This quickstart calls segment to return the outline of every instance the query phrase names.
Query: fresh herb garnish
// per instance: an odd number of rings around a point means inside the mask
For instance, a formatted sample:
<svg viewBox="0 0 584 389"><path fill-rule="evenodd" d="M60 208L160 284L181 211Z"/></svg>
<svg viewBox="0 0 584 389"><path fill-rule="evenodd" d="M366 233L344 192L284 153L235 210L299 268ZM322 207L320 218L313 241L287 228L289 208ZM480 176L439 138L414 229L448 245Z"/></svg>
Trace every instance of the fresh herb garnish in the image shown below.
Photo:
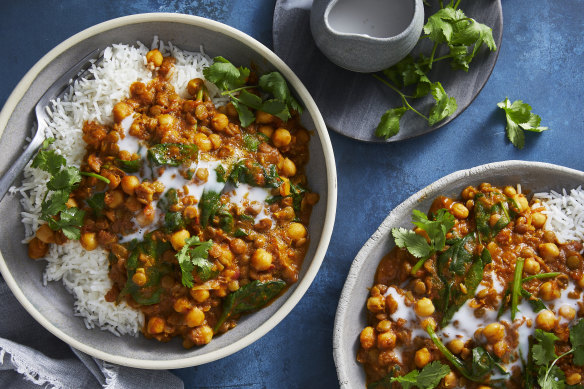
<svg viewBox="0 0 584 389"><path fill-rule="evenodd" d="M179 166L196 160L198 149L196 145L190 144L164 143L153 145L148 150L148 158L154 163L158 165Z"/></svg>
<svg viewBox="0 0 584 389"><path fill-rule="evenodd" d="M372 75L400 95L402 106L390 109L383 114L374 135L387 139L399 133L401 119L407 111L411 111L423 118L430 127L453 114L457 108L456 98L448 96L440 82L431 82L429 75L434 63L445 60L450 60L451 68L469 71L469 66L483 45L492 51L496 50L491 28L468 17L458 7L459 2L450 1L434 14L429 17L424 27L424 33L419 41L428 40L434 42L430 56L422 54L416 57L410 55L395 65L379 74ZM410 104L409 99L417 99L428 95L431 94L435 102L427 116L417 110ZM436 56L443 49L449 50L447 54ZM405 88L412 89L410 93L405 93Z"/></svg>
<svg viewBox="0 0 584 389"><path fill-rule="evenodd" d="M389 382L391 383L396 382L400 384L403 389L417 388L424 389L433 389L437 387L442 379L451 371L449 367L438 361L435 361L424 366L422 370L413 370L403 376L395 376L390 378Z"/></svg>
<svg viewBox="0 0 584 389"><path fill-rule="evenodd" d="M259 140L256 136L249 134L245 134L243 138L244 144L244 145L248 150L253 151L257 151L259 145L261 144L261 140Z"/></svg>
<svg viewBox="0 0 584 389"><path fill-rule="evenodd" d="M61 155L57 154L54 150L48 150L49 146L54 142L54 138L48 138L43 143L39 151L33 160L31 166L45 171L49 173L51 177L47 184L47 191L41 205L41 219L47 222L50 228L55 231L61 230L68 239L79 239L81 234L80 228L83 224L83 220L85 212L76 207L67 208L67 204L71 192L75 189L81 180L81 174L78 168L74 167L65 167L66 163L66 159Z"/></svg>
<svg viewBox="0 0 584 389"><path fill-rule="evenodd" d="M141 159L132 160L128 161L119 159L116 159L116 163L118 167L127 173L135 173L140 171L142 163Z"/></svg>
<svg viewBox="0 0 584 389"><path fill-rule="evenodd" d="M279 294L286 285L284 281L278 280L263 282L256 280L243 286L239 289L229 294L223 302L223 310L221 315L214 328L215 333L226 320L234 315L255 310L263 307L270 302L273 298Z"/></svg>
<svg viewBox="0 0 584 389"><path fill-rule="evenodd" d="M260 76L258 85L246 85L250 72L249 68L241 67L237 68L224 57L215 57L213 64L203 70L205 78L216 85L222 91L222 95L228 95L237 111L242 126L247 127L256 119L251 109L258 110L274 115L284 121L290 119L292 110L301 113L303 109L292 95L284 78L279 72L273 72ZM247 90L257 88L266 94L274 97L270 99L265 99Z"/></svg>
<svg viewBox="0 0 584 389"><path fill-rule="evenodd" d="M524 262L524 258L516 258L515 268L511 296L511 320L513 321L516 315L519 310L518 306L519 300L521 293L521 279L523 270Z"/></svg>
<svg viewBox="0 0 584 389"><path fill-rule="evenodd" d="M524 131L528 131L540 133L550 129L547 127L540 126L541 121L541 117L531 112L531 106L518 99L512 103L506 96L505 100L497 104L497 106L505 111L506 119L506 128L507 136L513 145L519 149L523 148L525 144L525 136Z"/></svg>
<svg viewBox="0 0 584 389"><path fill-rule="evenodd" d="M418 210L413 210L412 215L412 223L426 232L430 242L428 243L425 237L416 233L412 230L408 230L404 228L392 228L392 234L398 247L407 249L409 253L415 257L420 259L412 268L411 274L415 274L429 257L435 253L443 249L445 245L447 232L454 226L454 216L445 209L440 209L431 220L422 212Z"/></svg>
<svg viewBox="0 0 584 389"><path fill-rule="evenodd" d="M197 236L195 236L185 240L185 244L176 255L177 260L181 269L182 279L182 284L187 287L191 288L194 284L193 270L197 269L197 274L202 281L206 281L214 277L219 273L214 270L213 264L208 259L208 252L213 244L212 240L201 242Z"/></svg>

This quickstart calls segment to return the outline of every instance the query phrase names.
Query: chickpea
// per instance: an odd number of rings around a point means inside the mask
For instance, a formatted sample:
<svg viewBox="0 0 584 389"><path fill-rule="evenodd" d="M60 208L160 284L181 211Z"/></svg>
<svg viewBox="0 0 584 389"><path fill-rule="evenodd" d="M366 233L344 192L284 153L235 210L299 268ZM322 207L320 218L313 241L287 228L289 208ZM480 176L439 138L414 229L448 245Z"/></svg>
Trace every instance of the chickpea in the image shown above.
<svg viewBox="0 0 584 389"><path fill-rule="evenodd" d="M545 331L550 331L554 329L556 322L556 317L554 313L552 311L548 310L543 310L537 315L536 320L536 326L541 329Z"/></svg>
<svg viewBox="0 0 584 389"><path fill-rule="evenodd" d="M262 248L258 248L254 253L251 259L251 264L253 268L259 271L263 271L267 270L271 267L273 258L271 253Z"/></svg>
<svg viewBox="0 0 584 389"><path fill-rule="evenodd" d="M207 108L204 104L199 104L195 109L195 117L199 120L205 120L207 119L209 114Z"/></svg>
<svg viewBox="0 0 584 389"><path fill-rule="evenodd" d="M539 212L536 212L531 215L532 217L532 225L537 228L542 228L545 224L547 220L547 216L546 215Z"/></svg>
<svg viewBox="0 0 584 389"><path fill-rule="evenodd" d="M520 212L522 212L530 208L527 200L525 196L522 194L516 194L516 195L512 197L515 201L517 205L519 213Z"/></svg>
<svg viewBox="0 0 584 389"><path fill-rule="evenodd" d="M432 359L432 357L429 351L425 346L424 348L417 350L415 354L414 361L417 367L421 369L422 368L428 364Z"/></svg>
<svg viewBox="0 0 584 389"><path fill-rule="evenodd" d="M422 295L426 293L427 289L426 284L421 280L416 280L414 284L414 292L419 295Z"/></svg>
<svg viewBox="0 0 584 389"><path fill-rule="evenodd" d="M374 313L383 312L385 308L385 299L380 295L378 296L369 297L367 301L367 309L372 312Z"/></svg>
<svg viewBox="0 0 584 389"><path fill-rule="evenodd" d="M374 327L368 326L361 331L360 336L360 342L362 347L367 350L375 346L376 340Z"/></svg>
<svg viewBox="0 0 584 389"><path fill-rule="evenodd" d="M186 243L186 239L190 238L190 234L188 230L184 229L180 229L182 230L177 231L172 234L170 238L170 242L173 248L177 251L179 251Z"/></svg>
<svg viewBox="0 0 584 389"><path fill-rule="evenodd" d="M445 388L454 388L458 386L458 382L457 377L455 373L451 371L443 378L443 383Z"/></svg>
<svg viewBox="0 0 584 389"><path fill-rule="evenodd" d="M572 320L575 318L576 314L576 313L575 309L567 305L563 305L565 306L560 307L558 314L568 320Z"/></svg>
<svg viewBox="0 0 584 389"><path fill-rule="evenodd" d="M49 246L38 238L34 237L29 243L28 250L28 254L31 259L38 259L43 257L47 254Z"/></svg>
<svg viewBox="0 0 584 389"><path fill-rule="evenodd" d="M282 175L289 177L292 177L296 175L297 171L296 166L293 161L288 158L285 158L282 165L281 171Z"/></svg>
<svg viewBox="0 0 584 389"><path fill-rule="evenodd" d="M187 219L192 219L196 218L199 213L197 207L193 205L186 206L183 212L183 216Z"/></svg>
<svg viewBox="0 0 584 389"><path fill-rule="evenodd" d="M476 188L475 188L472 186L468 186L462 191L461 195L464 200L467 200L474 199L475 196L477 192Z"/></svg>
<svg viewBox="0 0 584 389"><path fill-rule="evenodd" d="M578 254L575 254L568 256L566 260L566 264L569 269L574 270L580 267L582 260L581 256Z"/></svg>
<svg viewBox="0 0 584 389"><path fill-rule="evenodd" d="M509 346L505 340L500 340L494 344L493 349L494 354L498 357L501 358L509 351Z"/></svg>
<svg viewBox="0 0 584 389"><path fill-rule="evenodd" d="M265 125L263 125L259 127L258 131L263 134L270 138L271 138L274 131L273 127Z"/></svg>
<svg viewBox="0 0 584 389"><path fill-rule="evenodd" d="M552 243L543 243L538 246L539 252L541 256L546 262L554 259L558 257L560 253L558 248L556 244Z"/></svg>
<svg viewBox="0 0 584 389"><path fill-rule="evenodd" d="M214 150L220 148L222 143L222 140L220 135L216 134L210 134L208 137L211 142L212 146L212 147Z"/></svg>
<svg viewBox="0 0 584 389"><path fill-rule="evenodd" d="M149 318L149 320L147 326L147 330L149 334L158 334L163 332L166 325L166 322L164 318L156 316Z"/></svg>
<svg viewBox="0 0 584 389"><path fill-rule="evenodd" d="M396 312L399 306L397 301L389 294L385 299L385 304L387 308L387 312L390 314L392 314Z"/></svg>
<svg viewBox="0 0 584 389"><path fill-rule="evenodd" d="M491 214L489 218L489 225L492 227L494 227L501 217L501 215L494 213L495 214Z"/></svg>
<svg viewBox="0 0 584 389"><path fill-rule="evenodd" d="M450 351L454 354L460 354L460 353L464 347L464 343L462 340L458 339L454 339L448 343L447 346Z"/></svg>
<svg viewBox="0 0 584 389"><path fill-rule="evenodd" d="M291 191L290 183L289 179L285 177L281 177L283 181L279 188L280 195L284 197L290 195L290 189Z"/></svg>
<svg viewBox="0 0 584 389"><path fill-rule="evenodd" d="M306 237L307 236L307 232L305 226L300 223L295 222L290 224L287 229L287 233L290 238L295 241Z"/></svg>
<svg viewBox="0 0 584 389"><path fill-rule="evenodd" d="M210 293L208 290L204 289L190 289L190 294L193 299L199 303L203 303L205 301L210 297Z"/></svg>
<svg viewBox="0 0 584 389"><path fill-rule="evenodd" d="M465 219L469 216L469 211L467 207L461 203L454 203L452 206L451 210L453 215L458 219Z"/></svg>
<svg viewBox="0 0 584 389"><path fill-rule="evenodd" d="M381 333L386 332L390 330L392 325L392 322L388 320L382 320L377 324L376 329L377 331Z"/></svg>
<svg viewBox="0 0 584 389"><path fill-rule="evenodd" d="M133 110L131 106L124 102L120 102L116 104L115 104L113 108L113 112L114 120L116 123L120 123L124 119L129 116L133 113Z"/></svg>
<svg viewBox="0 0 584 389"><path fill-rule="evenodd" d="M433 317L428 317L423 320L420 322L422 328L425 329L429 327L430 327L434 330L436 330L437 326L437 324Z"/></svg>
<svg viewBox="0 0 584 389"><path fill-rule="evenodd" d="M204 85L204 81L200 78L196 78L190 80L187 85L187 90L190 95L194 97L198 94L198 92L203 85Z"/></svg>
<svg viewBox="0 0 584 389"><path fill-rule="evenodd" d="M283 128L279 128L273 133L272 138L272 140L274 145L279 148L282 147L289 145L291 141L291 135L289 131Z"/></svg>
<svg viewBox="0 0 584 389"><path fill-rule="evenodd" d="M435 310L435 308L432 302L429 298L425 297L421 299L416 301L414 305L414 310L417 315L422 317L429 316L433 314Z"/></svg>
<svg viewBox="0 0 584 389"><path fill-rule="evenodd" d="M219 113L217 113L213 116L212 120L211 124L212 124L214 130L218 131L222 131L228 126L229 122L228 118L225 114Z"/></svg>
<svg viewBox="0 0 584 389"><path fill-rule="evenodd" d="M137 268L135 273L132 277L132 280L136 285L141 286L145 285L148 279L145 273L145 269L143 268Z"/></svg>
<svg viewBox="0 0 584 389"><path fill-rule="evenodd" d="M208 344L212 339L213 335L213 331L211 327L207 325L202 325L204 326L199 326L193 329L190 335L191 340L193 341L195 345L202 346L200 345Z"/></svg>
<svg viewBox="0 0 584 389"><path fill-rule="evenodd" d="M245 242L241 239L240 238L236 238L231 241L229 245L231 250L236 254L243 254L247 250L247 246Z"/></svg>
<svg viewBox="0 0 584 389"><path fill-rule="evenodd" d="M511 197L512 198L517 195L517 192L515 188L511 186L506 186L503 191L503 192L507 197Z"/></svg>
<svg viewBox="0 0 584 389"><path fill-rule="evenodd" d="M379 334L377 338L377 342L378 348L383 349L392 349L395 347L397 339L396 335L392 330Z"/></svg>
<svg viewBox="0 0 584 389"><path fill-rule="evenodd" d="M274 116L268 113L264 112L260 110L256 110L256 123L261 124L269 124L273 122L275 118Z"/></svg>
<svg viewBox="0 0 584 389"><path fill-rule="evenodd" d="M200 309L195 307L195 308L190 309L186 315L185 320L188 327L197 327L204 323L205 318L205 314Z"/></svg>
<svg viewBox="0 0 584 389"><path fill-rule="evenodd" d="M489 343L493 344L501 340L505 337L505 327L501 324L497 322L493 322L486 326L483 330L483 334Z"/></svg>
<svg viewBox="0 0 584 389"><path fill-rule="evenodd" d="M55 241L55 235L54 231L50 228L48 224L42 224L38 229L35 235L38 239L44 243L54 243Z"/></svg>
<svg viewBox="0 0 584 389"><path fill-rule="evenodd" d="M582 379L582 378L581 374L577 373L573 373L566 377L566 384L571 385L576 385L580 383Z"/></svg>
<svg viewBox="0 0 584 389"><path fill-rule="evenodd" d="M146 55L146 59L148 63L152 63L155 67L160 67L162 64L163 60L163 56L161 52L157 49L153 49L155 50L150 50Z"/></svg>
<svg viewBox="0 0 584 389"><path fill-rule="evenodd" d="M140 203L136 197L132 196L133 197L129 197L125 200L124 204L127 209L132 212L136 212L140 210L142 208L142 204Z"/></svg>
<svg viewBox="0 0 584 389"><path fill-rule="evenodd" d="M197 169L195 174L197 178L198 179L203 182L207 182L209 176L209 172L207 168L201 168Z"/></svg>
<svg viewBox="0 0 584 389"><path fill-rule="evenodd" d="M140 185L140 181L138 177L136 176L131 175L127 175L122 178L121 182L122 190L127 194L131 196L133 196L135 192L135 189Z"/></svg>
<svg viewBox="0 0 584 389"><path fill-rule="evenodd" d="M96 234L93 232L86 232L81 234L80 238L80 242L83 248L88 251L91 251L96 249L98 245L98 243L96 239Z"/></svg>
<svg viewBox="0 0 584 389"><path fill-rule="evenodd" d="M176 299L173 305L173 309L178 313L184 313L188 311L192 306L188 299L183 297Z"/></svg>
<svg viewBox="0 0 584 389"><path fill-rule="evenodd" d="M206 135L202 133L198 133L194 135L194 142L198 147L200 151L207 152L211 150L213 146L207 135Z"/></svg>
<svg viewBox="0 0 584 389"><path fill-rule="evenodd" d="M524 271L527 273L532 275L536 274L540 272L540 264L533 258L528 258L525 260L524 267Z"/></svg>
<svg viewBox="0 0 584 389"><path fill-rule="evenodd" d="M554 300L560 297L560 292L555 282L551 281L547 281L540 286L539 293L540 296L543 300L550 301Z"/></svg>
<svg viewBox="0 0 584 389"><path fill-rule="evenodd" d="M124 203L124 196L121 190L115 190L113 191L107 191L105 195L104 202L109 208L114 209L118 208L119 207Z"/></svg>

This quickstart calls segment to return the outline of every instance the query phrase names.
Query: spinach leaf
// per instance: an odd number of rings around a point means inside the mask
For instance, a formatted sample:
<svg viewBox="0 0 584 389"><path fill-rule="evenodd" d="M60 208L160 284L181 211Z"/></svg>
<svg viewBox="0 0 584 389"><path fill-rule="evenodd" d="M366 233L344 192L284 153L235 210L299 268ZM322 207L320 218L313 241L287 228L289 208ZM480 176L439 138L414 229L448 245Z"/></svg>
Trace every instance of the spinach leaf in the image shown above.
<svg viewBox="0 0 584 389"><path fill-rule="evenodd" d="M259 309L266 305L283 290L286 285L285 281L279 280L263 282L256 280L227 295L223 303L223 310L221 315L214 328L215 333L226 320L234 315Z"/></svg>
<svg viewBox="0 0 584 389"><path fill-rule="evenodd" d="M178 203L179 199L177 192L175 189L172 188L167 191L164 194L160 199L157 204L157 207L161 209L164 213L169 211L171 206L175 205Z"/></svg>
<svg viewBox="0 0 584 389"><path fill-rule="evenodd" d="M467 235L461 239L456 239L455 243L449 247L449 249L442 253L439 257L445 256L449 259L451 259L449 270L455 274L460 275L464 274L466 270L466 266L472 259L472 253L466 250L465 245L475 239L475 237L473 233Z"/></svg>
<svg viewBox="0 0 584 389"><path fill-rule="evenodd" d="M221 205L220 200L220 194L216 192L212 191L204 191L202 195L201 199L199 203L199 207L201 212L200 217L201 226L206 227L213 218L219 209Z"/></svg>
<svg viewBox="0 0 584 389"><path fill-rule="evenodd" d="M139 159L127 161L119 159L116 159L116 163L118 167L122 170L127 173L135 173L140 171L142 164L142 163L141 159Z"/></svg>
<svg viewBox="0 0 584 389"><path fill-rule="evenodd" d="M102 216L103 211L105 207L105 193L101 192L103 193L98 193L94 194L91 198L86 199L87 204L91 207L94 212L95 216L98 218Z"/></svg>
<svg viewBox="0 0 584 389"><path fill-rule="evenodd" d="M227 179L227 180L235 185L239 183L245 183L249 185L258 187L277 188L281 185L283 181L279 176L275 165L271 165L267 168L255 161L244 159L235 163Z"/></svg>
<svg viewBox="0 0 584 389"><path fill-rule="evenodd" d="M196 160L198 149L196 145L188 144L166 143L156 144L148 149L148 158L154 163L158 165L179 166Z"/></svg>
<svg viewBox="0 0 584 389"><path fill-rule="evenodd" d="M186 224L181 212L166 212L165 217L165 228L168 233L173 232L180 229L184 228Z"/></svg>
<svg viewBox="0 0 584 389"><path fill-rule="evenodd" d="M261 143L261 142L256 136L248 134L245 134L243 138L245 148L249 150L250 151L257 151L258 147Z"/></svg>

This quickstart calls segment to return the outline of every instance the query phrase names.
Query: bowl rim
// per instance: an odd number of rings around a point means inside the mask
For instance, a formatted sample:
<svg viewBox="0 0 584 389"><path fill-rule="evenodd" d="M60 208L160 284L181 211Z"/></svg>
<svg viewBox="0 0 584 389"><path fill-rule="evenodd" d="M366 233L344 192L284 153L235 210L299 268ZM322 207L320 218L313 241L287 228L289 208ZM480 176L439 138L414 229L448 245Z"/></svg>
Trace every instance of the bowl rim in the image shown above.
<svg viewBox="0 0 584 389"><path fill-rule="evenodd" d="M272 51L260 42L245 33L223 23L197 16L173 13L141 13L108 20L87 28L75 34L56 46L46 54L24 75L8 98L0 113L0 138L11 116L21 99L42 70L61 54L80 42L106 31L127 25L149 22L168 22L202 27L237 40L269 61L290 83L309 112L322 146L327 174L327 203L321 235L311 263L304 276L296 285L295 289L280 308L271 317L250 333L233 343L221 349L206 354L172 360L143 360L108 353L87 345L66 333L48 321L28 300L11 274L0 251L0 272L14 295L29 314L47 330L71 346L94 357L113 363L130 367L149 369L170 369L194 366L214 361L232 354L251 344L267 333L286 317L300 300L312 283L324 259L330 240L334 224L337 200L337 182L335 162L331 141L322 116L309 92L292 70Z"/></svg>
<svg viewBox="0 0 584 389"><path fill-rule="evenodd" d="M356 340L351 338L352 334L346 334L343 323L347 320L348 316L355 313L348 310L350 297L356 286L360 272L376 244L384 235L389 234L396 215L405 209L412 209L420 200L425 198L438 187L442 187L460 180L467 179L475 175L492 170L508 170L532 168L581 176L584 181L584 172L552 163L532 161L512 160L506 160L479 165L468 169L459 170L442 177L410 196L390 211L388 215L359 251L352 263L341 293L335 316L333 334L333 357L340 387L346 389L355 387L347 373L346 357L343 348L344 343L349 339Z"/></svg>

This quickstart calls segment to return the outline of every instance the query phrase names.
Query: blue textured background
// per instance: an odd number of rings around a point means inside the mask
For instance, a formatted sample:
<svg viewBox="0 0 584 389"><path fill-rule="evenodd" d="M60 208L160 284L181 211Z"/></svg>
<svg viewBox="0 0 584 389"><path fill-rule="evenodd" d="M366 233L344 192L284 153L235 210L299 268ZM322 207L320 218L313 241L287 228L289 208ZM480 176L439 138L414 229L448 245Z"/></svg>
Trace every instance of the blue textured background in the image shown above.
<svg viewBox="0 0 584 389"><path fill-rule="evenodd" d="M392 144L375 145L362 143L331 133L338 168L339 198L336 223L330 247L322 267L311 288L290 315L273 330L251 346L227 358L202 366L174 371L191 388L335 388L337 384L332 354L332 330L337 301L352 260L361 246L375 230L390 210L413 193L448 173L488 162L515 159L551 162L578 169L584 166L582 149L584 74L582 67L584 63L584 0L503 0L504 37L497 65L485 88L471 106L453 122L439 130L419 138ZM0 53L0 107L4 103L19 80L34 63L61 41L91 25L116 17L140 12L182 12L206 17L226 23L249 34L270 47L274 0L201 0L197 1L171 0L102 1L90 0L26 0L14 1L0 0L0 35L2 42ZM525 100L552 130L540 135L527 134L525 150L517 150L506 140L504 132L504 115L496 109L496 103L505 98Z"/></svg>

